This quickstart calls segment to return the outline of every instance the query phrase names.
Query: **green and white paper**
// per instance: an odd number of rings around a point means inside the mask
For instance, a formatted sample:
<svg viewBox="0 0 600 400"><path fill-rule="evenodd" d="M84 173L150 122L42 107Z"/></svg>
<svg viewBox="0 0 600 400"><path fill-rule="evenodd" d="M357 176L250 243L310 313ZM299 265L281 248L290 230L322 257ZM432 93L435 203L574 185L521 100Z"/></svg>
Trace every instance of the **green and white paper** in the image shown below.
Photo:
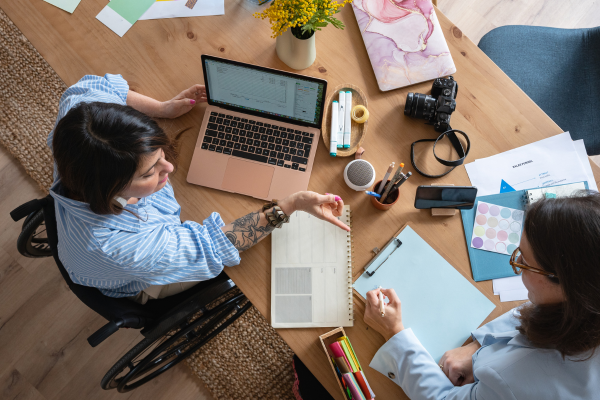
<svg viewBox="0 0 600 400"><path fill-rule="evenodd" d="M79 4L81 0L44 0L44 1L72 14L76 8Z"/></svg>
<svg viewBox="0 0 600 400"><path fill-rule="evenodd" d="M128 31L131 27L152 5L157 0L113 0L95 17L100 21L121 37Z"/></svg>

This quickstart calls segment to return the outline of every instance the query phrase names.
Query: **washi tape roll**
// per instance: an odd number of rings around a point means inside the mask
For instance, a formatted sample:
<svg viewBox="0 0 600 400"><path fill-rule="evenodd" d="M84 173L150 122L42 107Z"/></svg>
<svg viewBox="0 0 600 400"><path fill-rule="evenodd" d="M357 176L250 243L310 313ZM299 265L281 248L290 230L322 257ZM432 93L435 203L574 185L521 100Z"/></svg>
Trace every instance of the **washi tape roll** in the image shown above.
<svg viewBox="0 0 600 400"><path fill-rule="evenodd" d="M368 120L369 116L369 112L367 108L362 105L357 105L353 107L351 114L352 119L356 122L361 124L366 122Z"/></svg>

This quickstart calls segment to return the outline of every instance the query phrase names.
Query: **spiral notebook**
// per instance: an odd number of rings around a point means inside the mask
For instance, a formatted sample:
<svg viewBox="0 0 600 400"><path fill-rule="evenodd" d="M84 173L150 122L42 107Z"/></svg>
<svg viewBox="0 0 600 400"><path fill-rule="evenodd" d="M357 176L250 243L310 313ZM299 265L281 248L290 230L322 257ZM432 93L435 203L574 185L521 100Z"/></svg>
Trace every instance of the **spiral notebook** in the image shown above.
<svg viewBox="0 0 600 400"><path fill-rule="evenodd" d="M353 326L351 239L350 233L304 212L298 211L290 217L290 222L272 233L271 298L271 323L274 328L327 327ZM351 227L351 216L350 207L346 205L340 220Z"/></svg>

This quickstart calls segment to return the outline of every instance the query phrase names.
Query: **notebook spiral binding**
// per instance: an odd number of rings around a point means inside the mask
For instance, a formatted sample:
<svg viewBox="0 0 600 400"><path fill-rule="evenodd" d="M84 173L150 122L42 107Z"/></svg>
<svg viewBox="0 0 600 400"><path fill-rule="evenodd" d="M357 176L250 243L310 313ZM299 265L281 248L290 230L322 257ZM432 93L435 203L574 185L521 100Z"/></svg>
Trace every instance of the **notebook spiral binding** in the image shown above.
<svg viewBox="0 0 600 400"><path fill-rule="evenodd" d="M347 248L348 276L348 307L350 319L352 321L354 321L353 300L353 282L352 255L354 246L353 243L353 234L349 233L348 236ZM352 210L348 209L348 226L352 229L352 216L351 211Z"/></svg>

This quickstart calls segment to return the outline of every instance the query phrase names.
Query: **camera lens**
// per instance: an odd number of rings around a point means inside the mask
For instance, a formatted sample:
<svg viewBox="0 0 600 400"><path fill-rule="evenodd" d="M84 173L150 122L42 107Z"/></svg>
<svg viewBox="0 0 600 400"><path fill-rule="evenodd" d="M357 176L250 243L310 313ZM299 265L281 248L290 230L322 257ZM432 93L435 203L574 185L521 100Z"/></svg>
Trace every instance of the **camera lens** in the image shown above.
<svg viewBox="0 0 600 400"><path fill-rule="evenodd" d="M411 110L414 98L414 93L410 92L409 92L407 96L405 105L404 114L409 116L413 116L411 114Z"/></svg>
<svg viewBox="0 0 600 400"><path fill-rule="evenodd" d="M432 97L424 94L416 93L408 93L404 113L410 116L415 118L424 119L428 120L433 117L436 108L435 106L436 100Z"/></svg>

